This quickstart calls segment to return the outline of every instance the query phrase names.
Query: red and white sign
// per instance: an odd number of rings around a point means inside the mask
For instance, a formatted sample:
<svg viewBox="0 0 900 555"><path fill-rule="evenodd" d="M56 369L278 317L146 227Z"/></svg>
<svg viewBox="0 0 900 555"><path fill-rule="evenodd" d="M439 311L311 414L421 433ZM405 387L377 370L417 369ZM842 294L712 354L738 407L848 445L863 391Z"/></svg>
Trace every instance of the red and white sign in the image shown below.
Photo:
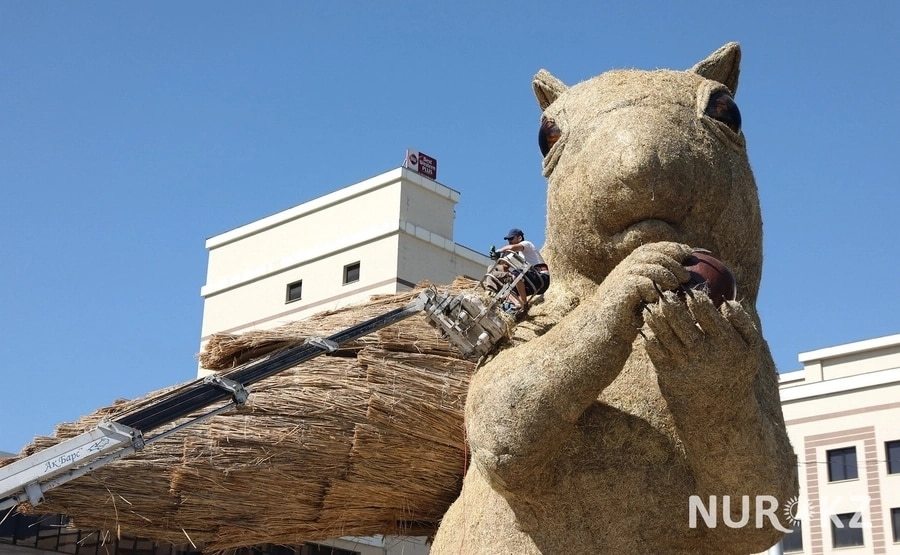
<svg viewBox="0 0 900 555"><path fill-rule="evenodd" d="M437 172L437 160L429 156L414 149L407 149L404 167L408 168L432 180L436 180Z"/></svg>

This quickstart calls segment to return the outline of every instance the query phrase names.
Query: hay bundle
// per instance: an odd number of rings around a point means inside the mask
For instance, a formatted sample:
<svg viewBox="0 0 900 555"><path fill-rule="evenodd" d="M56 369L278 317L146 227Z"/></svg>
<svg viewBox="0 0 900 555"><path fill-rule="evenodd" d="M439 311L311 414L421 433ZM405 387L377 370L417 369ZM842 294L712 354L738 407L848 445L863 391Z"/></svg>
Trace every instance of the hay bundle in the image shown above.
<svg viewBox="0 0 900 555"><path fill-rule="evenodd" d="M50 492L40 510L71 514L79 527L101 529L179 543L187 537L211 550L266 543L292 543L338 536L383 533L430 534L459 490L467 460L462 414L467 386L475 365L462 359L419 315L348 344L331 356L322 356L255 384L246 407L165 439L132 456ZM272 330L212 338L201 358L203 366L220 370L315 335L325 335L407 303L415 292L379 297L370 303L326 313ZM37 438L22 454L44 448L155 398L164 391L102 409L74 423L59 425L53 438ZM447 289L457 291L474 288L474 281L459 279Z"/></svg>

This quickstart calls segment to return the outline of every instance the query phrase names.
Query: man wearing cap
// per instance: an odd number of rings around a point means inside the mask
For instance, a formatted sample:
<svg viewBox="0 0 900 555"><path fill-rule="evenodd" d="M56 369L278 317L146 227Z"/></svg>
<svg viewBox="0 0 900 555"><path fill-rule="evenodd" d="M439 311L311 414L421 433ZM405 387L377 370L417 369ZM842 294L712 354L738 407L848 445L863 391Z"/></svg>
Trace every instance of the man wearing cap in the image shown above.
<svg viewBox="0 0 900 555"><path fill-rule="evenodd" d="M516 285L516 292L521 309L527 308L527 296L535 294L542 294L548 289L550 282L549 268L534 245L529 241L525 240L523 231L518 228L512 228L504 238L509 243L499 248L496 252L521 252L530 268L525 275L525 279L519 281Z"/></svg>

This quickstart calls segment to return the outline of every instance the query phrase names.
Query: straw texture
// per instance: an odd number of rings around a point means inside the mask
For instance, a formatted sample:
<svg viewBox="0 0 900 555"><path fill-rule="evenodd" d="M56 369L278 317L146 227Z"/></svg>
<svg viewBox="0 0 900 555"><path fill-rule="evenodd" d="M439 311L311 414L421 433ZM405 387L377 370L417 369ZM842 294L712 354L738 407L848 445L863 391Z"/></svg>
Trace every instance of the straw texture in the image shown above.
<svg viewBox="0 0 900 555"><path fill-rule="evenodd" d="M460 359L453 348L419 315L350 344L331 356L323 356L253 385L248 406L160 441L133 456L51 491L39 511L64 512L74 517L75 525L184 544L186 536L209 551L266 543L296 543L345 535L398 534L430 535L459 490L466 462L462 410L474 363ZM219 370L284 346L298 344L311 335L323 336L407 303L416 292L376 297L371 303L321 314L271 330L213 337L201 357L204 366ZM161 391L135 401L119 402L73 423L59 426L54 438L38 438L24 450L24 455L75 435L101 420L152 401ZM442 290L471 291L476 282L461 278Z"/></svg>
<svg viewBox="0 0 900 555"><path fill-rule="evenodd" d="M742 495L772 495L784 502L797 493L796 465L780 409L775 368L762 335L755 307L762 262L762 231L756 187L747 158L743 135L728 125L735 113L725 104L707 107L715 92L736 92L740 49L731 42L687 71L613 71L569 88L543 69L532 83L545 120L551 120L562 133L543 159L543 170L548 179L547 241L542 253L553 272L553 284L528 325L519 325L512 345L479 369L471 381L465 416L472 457L462 491L442 521L432 553L748 553L764 551L780 538L770 521L737 529L720 526L689 528L689 496L732 496L732 518L738 521ZM681 264L695 246L710 250L734 271L740 296L717 309L705 292L678 292L689 276Z"/></svg>
<svg viewBox="0 0 900 555"><path fill-rule="evenodd" d="M718 91L736 92L741 50L731 42L686 71L612 71L570 88L544 70L532 83L544 118L552 119L562 134L542 161L548 187L547 242L542 252L553 272L553 286L515 329L511 342L477 370L459 358L417 317L257 385L247 410L217 418L189 435L170 438L134 457L50 493L46 509L75 514L78 524L182 542L186 535L210 549L392 531L429 533L443 514L433 553L747 553L763 551L780 538L767 519L762 528L689 528L688 496L731 496L738 511L740 496L772 495L784 501L797 493L796 461L786 435L778 397L777 377L755 307L762 266L762 230L758 198L742 135L707 113L709 99ZM226 368L311 335L322 335L404 303L410 296L398 294L365 306L323 315L276 330L214 339L200 360L211 368ZM694 247L707 248L732 269L740 296L717 309L703 292L678 292L688 276L681 264ZM57 438L70 437L101 418L132 406L124 402L57 430ZM29 450L53 444L58 439L40 437ZM462 415L472 458L468 466Z"/></svg>

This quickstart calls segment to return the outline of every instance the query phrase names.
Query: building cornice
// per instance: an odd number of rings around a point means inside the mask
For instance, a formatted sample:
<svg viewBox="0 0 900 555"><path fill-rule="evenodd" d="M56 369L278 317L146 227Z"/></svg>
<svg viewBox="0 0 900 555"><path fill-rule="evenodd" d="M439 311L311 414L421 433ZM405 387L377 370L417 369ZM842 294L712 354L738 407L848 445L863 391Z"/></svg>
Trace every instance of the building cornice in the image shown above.
<svg viewBox="0 0 900 555"><path fill-rule="evenodd" d="M314 309L354 296L377 289L386 285L399 284L413 289L416 284L402 278L397 277L365 285L324 299L294 307L272 315L215 332L201 337L201 341L206 341L216 334L233 334L247 330L259 325L293 316L305 312L310 312ZM298 318L290 318L294 321Z"/></svg>
<svg viewBox="0 0 900 555"><path fill-rule="evenodd" d="M798 382L802 382L804 379L805 381L806 373L805 369L804 369L781 373L779 375L779 385L783 385Z"/></svg>
<svg viewBox="0 0 900 555"><path fill-rule="evenodd" d="M325 257L394 235L403 233L427 242L449 253L487 266L491 263L488 257L410 222L401 220L397 222L374 227L357 234L342 237L338 240L297 250L270 263L263 264L205 285L201 288L200 295L206 298L315 261Z"/></svg>
<svg viewBox="0 0 900 555"><path fill-rule="evenodd" d="M799 385L794 385L780 389L780 397L782 404L814 398L855 391L870 388L895 384L900 385L900 368L894 368L839 378L836 378Z"/></svg>
<svg viewBox="0 0 900 555"><path fill-rule="evenodd" d="M459 201L459 192L435 181L423 177L405 168L396 168L368 179L250 223L208 238L205 244L207 250L211 250L278 226L384 187L403 181L409 182L440 196L448 199L455 203Z"/></svg>
<svg viewBox="0 0 900 555"><path fill-rule="evenodd" d="M892 346L900 346L900 334L896 334L887 336L850 343L840 345L806 352L799 353L798 358L801 363L816 361L865 352Z"/></svg>

